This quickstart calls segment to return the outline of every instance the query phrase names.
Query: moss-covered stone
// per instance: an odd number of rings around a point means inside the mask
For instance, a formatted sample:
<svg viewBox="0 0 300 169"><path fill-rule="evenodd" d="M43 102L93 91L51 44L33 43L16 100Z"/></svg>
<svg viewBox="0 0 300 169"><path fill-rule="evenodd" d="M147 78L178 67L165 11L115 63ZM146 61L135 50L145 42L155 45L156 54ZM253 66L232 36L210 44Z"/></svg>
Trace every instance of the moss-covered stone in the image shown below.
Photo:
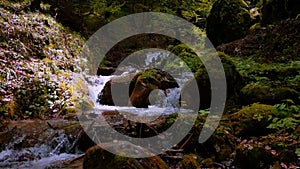
<svg viewBox="0 0 300 169"><path fill-rule="evenodd" d="M188 70L189 71L196 72L202 64L202 63L199 57L195 54L193 50L186 45L184 44L178 44L180 45L170 46L168 49L170 52L174 54L176 58L169 58L167 59L174 60L167 65L166 64L166 69L169 69L175 72L177 71L182 72L183 70L180 69L184 69L185 68L181 66L181 62L184 61L187 66L188 66L190 70ZM185 69L184 71L188 71L186 70Z"/></svg>
<svg viewBox="0 0 300 169"><path fill-rule="evenodd" d="M266 26L265 29L260 29L260 28L249 31L248 35L245 38L228 43L217 47L217 51L222 51L231 56L254 56L255 60L261 63L267 63L282 62L286 63L292 60L297 62L299 59L300 44L299 41L300 38L299 33L297 33L300 26L300 18L297 19L288 19Z"/></svg>
<svg viewBox="0 0 300 169"><path fill-rule="evenodd" d="M271 118L269 117L273 117L279 115L279 114L278 110L274 107L270 105L260 104L255 104L243 108L239 111L231 115L230 118L232 122L232 126L234 129L236 135L243 135L248 136L263 135L267 133L271 130L266 128L271 122Z"/></svg>
<svg viewBox="0 0 300 169"><path fill-rule="evenodd" d="M130 104L136 107L146 107L150 104L149 99L149 95L152 90L157 89L165 90L169 88L173 88L178 87L178 85L175 79L170 75L168 73L161 70L155 69L149 69L135 76L134 80L131 83L129 88L133 90L128 91L131 93L130 98Z"/></svg>
<svg viewBox="0 0 300 169"><path fill-rule="evenodd" d="M213 5L208 17L207 16L206 28L206 32L208 37L213 45L217 46L223 43L231 42L232 41L244 37L251 25L251 19L249 11L248 6L243 0L217 0Z"/></svg>
<svg viewBox="0 0 300 169"><path fill-rule="evenodd" d="M187 169L192 169L196 168L195 169L200 167L200 162L201 158L198 156L194 154L186 154L188 155L184 155L182 158L181 165L182 163L182 168Z"/></svg>
<svg viewBox="0 0 300 169"><path fill-rule="evenodd" d="M241 91L241 98L242 103L246 104L257 103L257 102L265 104L276 104L280 103L284 100L290 99L297 103L299 102L299 93L296 91L292 89L288 88L272 88L268 86L264 85L254 84L247 84Z"/></svg>
<svg viewBox="0 0 300 169"><path fill-rule="evenodd" d="M156 156L148 158L137 159L133 158L128 158L116 155L113 154L103 149L98 146L95 146L91 148L86 152L83 164L83 169L112 169L110 168L123 169L139 168L150 169L167 169L168 167L167 165L160 157Z"/></svg>
<svg viewBox="0 0 300 169"><path fill-rule="evenodd" d="M236 69L235 65L234 64L229 56L219 51L218 55L220 58L223 65L224 70L227 84L227 98L230 98L238 95L239 94L239 90L244 86L243 78L242 77ZM194 76L196 80L198 86L200 98L200 109L205 109L210 107L211 97L211 91L210 80L207 73L206 69L204 65L202 65L197 71ZM193 96L194 90L191 86L194 79L190 79L184 86L182 90L183 95L185 95L187 107L189 107L189 105L199 105L194 102L198 100L188 96ZM214 79L218 79L218 77L214 77ZM208 64L209 64L209 59L207 60Z"/></svg>
<svg viewBox="0 0 300 169"><path fill-rule="evenodd" d="M111 90L113 89L115 93L118 93L118 100L117 106L124 106L131 105L137 107L146 107L150 104L149 99L149 94L155 89L165 90L169 88L173 88L178 87L176 80L170 75L166 72L158 69L148 69L138 74L136 74L132 79L131 75L125 78L119 78L109 81L101 92L98 99L99 103L107 105L115 105L114 101L112 97ZM129 93L123 92L125 91L129 91Z"/></svg>

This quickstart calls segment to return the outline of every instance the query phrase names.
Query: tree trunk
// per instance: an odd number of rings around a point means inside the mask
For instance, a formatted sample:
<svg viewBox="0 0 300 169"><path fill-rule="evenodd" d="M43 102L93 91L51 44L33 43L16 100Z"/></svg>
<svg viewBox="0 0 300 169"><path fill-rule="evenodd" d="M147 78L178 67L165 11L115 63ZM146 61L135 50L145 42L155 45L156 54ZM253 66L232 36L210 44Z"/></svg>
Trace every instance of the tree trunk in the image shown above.
<svg viewBox="0 0 300 169"><path fill-rule="evenodd" d="M267 11L266 0L263 0L262 15L262 19L261 24L262 26L266 26L267 22Z"/></svg>

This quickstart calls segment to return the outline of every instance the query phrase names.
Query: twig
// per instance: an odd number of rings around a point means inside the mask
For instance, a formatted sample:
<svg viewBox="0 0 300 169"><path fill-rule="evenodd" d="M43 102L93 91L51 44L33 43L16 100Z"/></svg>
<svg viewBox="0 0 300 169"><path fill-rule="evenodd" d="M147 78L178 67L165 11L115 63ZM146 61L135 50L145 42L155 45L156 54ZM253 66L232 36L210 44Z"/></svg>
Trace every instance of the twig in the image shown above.
<svg viewBox="0 0 300 169"><path fill-rule="evenodd" d="M183 143L179 149L184 149L182 148L186 145L193 135L193 133L191 133L187 140Z"/></svg>
<svg viewBox="0 0 300 169"><path fill-rule="evenodd" d="M51 129L56 130L58 128L53 126L52 126L48 121L47 124Z"/></svg>

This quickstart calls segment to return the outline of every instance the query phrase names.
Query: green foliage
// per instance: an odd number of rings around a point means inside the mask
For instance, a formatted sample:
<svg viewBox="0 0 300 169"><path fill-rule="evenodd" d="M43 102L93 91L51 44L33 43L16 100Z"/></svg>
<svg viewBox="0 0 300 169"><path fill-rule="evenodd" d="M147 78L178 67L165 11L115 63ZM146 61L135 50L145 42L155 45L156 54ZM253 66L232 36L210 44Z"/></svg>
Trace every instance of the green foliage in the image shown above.
<svg viewBox="0 0 300 169"><path fill-rule="evenodd" d="M254 104L250 105L252 106L247 106L243 108L238 112L231 115L231 117L230 117L232 121L237 121L237 123L233 123L233 127L235 130L237 134L248 135L248 136L252 134L255 135L264 135L270 131L266 128L271 122L269 121L271 121L270 117L276 117L279 113L277 109L274 106L262 104L256 104L258 103Z"/></svg>
<svg viewBox="0 0 300 169"><path fill-rule="evenodd" d="M48 113L50 112L51 108L53 108L54 102L55 100L58 96L54 94L56 90L55 86L46 81L43 81L38 78L29 78L25 80L23 84L20 88L15 90L13 94L14 94L15 99L14 100L15 107L14 108L14 114L22 118L26 118L26 116L35 117L43 117Z"/></svg>
<svg viewBox="0 0 300 169"><path fill-rule="evenodd" d="M270 125L267 128L278 130L288 130L290 129L295 130L298 125L299 125L300 121L299 117L300 111L300 106L298 105L290 105L290 106L286 103L282 103L274 106L279 112L280 113L275 116L271 116L270 115L269 120L272 120ZM292 102L288 100L290 104L294 103Z"/></svg>
<svg viewBox="0 0 300 169"><path fill-rule="evenodd" d="M201 110L198 112L202 115L208 115L210 113L210 109L204 109L202 110Z"/></svg>
<svg viewBox="0 0 300 169"><path fill-rule="evenodd" d="M237 69L248 82L249 83L253 82L252 83L251 85L258 85L267 86L275 88L281 87L288 87L292 89L299 90L300 88L300 76L299 78L300 70L300 65L298 61L291 61L287 63L260 63L256 61L254 56L249 56L251 57L236 58L238 57L232 57Z"/></svg>
<svg viewBox="0 0 300 169"><path fill-rule="evenodd" d="M172 1L168 0L164 0L158 2L152 1L152 3L148 4L148 6L152 6L155 8L151 11L157 11L164 12L176 15L184 18L188 20L192 20L192 19L196 18L196 22L198 18L205 18L208 14L214 0L202 0L204 1L188 0L185 1L179 0Z"/></svg>
<svg viewBox="0 0 300 169"><path fill-rule="evenodd" d="M57 15L57 19L74 30L78 31L84 34L84 36L88 37L94 33L98 29L102 26L120 17L135 13L146 12L162 12L171 14L179 16L184 18L194 23L196 23L206 17L214 0L202 0L204 1L188 0L184 1L180 0L173 1L169 0L138 1L128 0L129 1L119 0L112 1L104 0L88 0L84 1L76 0L72 1L64 0L53 0L49 1L45 0L43 1L50 4L50 13L53 15Z"/></svg>
<svg viewBox="0 0 300 169"><path fill-rule="evenodd" d="M298 155L296 156L300 156L300 148L296 148L295 153Z"/></svg>
<svg viewBox="0 0 300 169"><path fill-rule="evenodd" d="M5 0L0 2L0 37L4 39L0 44L1 48L1 52L0 67L4 67L0 71L0 115L4 118L19 118L38 117L42 118L45 116L49 117L61 115L72 110L71 93L71 89L70 85L72 81L71 72L78 72L79 68L78 64L80 64L78 58L84 43L84 39L77 34L64 27L53 18L46 14L32 12L26 11L29 5L29 1L13 1Z"/></svg>
<svg viewBox="0 0 300 169"><path fill-rule="evenodd" d="M267 128L279 130L284 129L291 129L295 130L299 123L299 120L297 120L291 117L287 117L283 119L275 118L272 119L272 122Z"/></svg>

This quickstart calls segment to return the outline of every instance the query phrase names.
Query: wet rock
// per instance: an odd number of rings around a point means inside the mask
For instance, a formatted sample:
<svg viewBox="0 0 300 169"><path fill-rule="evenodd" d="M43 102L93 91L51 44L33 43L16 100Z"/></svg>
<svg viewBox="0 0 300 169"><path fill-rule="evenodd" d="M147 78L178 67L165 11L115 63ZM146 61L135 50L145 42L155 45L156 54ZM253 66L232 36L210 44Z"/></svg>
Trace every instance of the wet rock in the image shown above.
<svg viewBox="0 0 300 169"><path fill-rule="evenodd" d="M285 100L289 99L294 101L295 103L299 103L299 93L296 91L292 89L288 88L272 88L268 86L259 85L253 84L247 84L241 91L241 100L243 104L246 104L257 103L257 102L265 104L276 104L280 103L284 100Z"/></svg>
<svg viewBox="0 0 300 169"><path fill-rule="evenodd" d="M236 134L237 135L254 136L267 134L267 133L271 130L266 127L271 123L270 117L276 117L279 113L277 109L274 106L262 104L253 104L253 105L245 107L236 113L235 113L229 116L232 121L232 126Z"/></svg>
<svg viewBox="0 0 300 169"><path fill-rule="evenodd" d="M175 79L170 75L166 72L156 69L149 69L135 76L134 80L132 81L130 85L130 89L134 88L133 89L130 98L130 102L132 106L146 108L150 104L149 101L149 93L155 89L167 90L165 89L179 87Z"/></svg>
<svg viewBox="0 0 300 169"><path fill-rule="evenodd" d="M97 70L97 75L108 76L114 73L115 72L115 68L109 67L99 67Z"/></svg>
<svg viewBox="0 0 300 169"><path fill-rule="evenodd" d="M167 169L168 167L167 165L160 157L156 156L149 158L135 159L137 158L128 158L116 155L113 154L103 149L98 146L94 146L87 151L85 155L83 165L83 169L109 169L113 168L120 169L122 168L127 169L133 168L158 169ZM113 148L116 150L120 149L119 152L123 152L121 148L123 143L119 143L121 144L111 144L101 145L108 149ZM129 147L132 148L132 153L136 154L136 155L141 152L146 151L136 146L132 145ZM124 143L127 147L128 149L128 144Z"/></svg>
<svg viewBox="0 0 300 169"><path fill-rule="evenodd" d="M71 152L76 147L71 147L71 141L77 140L76 144L74 145L82 151L84 151L88 148L94 145L91 141L87 135L85 135L81 126L78 121L53 120L44 121L40 120L23 120L19 121L13 121L8 124L8 131L4 133L1 133L1 137L6 139L0 139L0 144L5 145L14 150L18 150L32 147L36 146L45 145L49 146L54 149L60 142L57 142L57 138L60 137L66 139L65 141L70 143L69 147L64 147L64 152L70 151ZM71 150L69 148L73 149Z"/></svg>
<svg viewBox="0 0 300 169"><path fill-rule="evenodd" d="M251 19L249 11L248 6L243 0L217 0L213 5L208 17L206 21L206 32L208 37L214 46L217 46L223 43L231 42L232 41L244 37L251 25Z"/></svg>
<svg viewBox="0 0 300 169"><path fill-rule="evenodd" d="M128 104L129 96L128 87L130 83L130 77L127 77L123 78L115 78L107 82L104 87L100 94L98 96L97 102L104 105L108 105L115 106L113 105L120 106L127 106ZM114 98L113 99L111 90L114 90L115 94L117 94L116 98Z"/></svg>
<svg viewBox="0 0 300 169"><path fill-rule="evenodd" d="M156 69L149 69L137 74L132 78L132 75L127 77L123 78L114 79L108 82L105 86L98 98L99 104L110 105L126 106L131 105L137 107L141 107L146 108L149 104L149 93L155 89L167 90L165 89L178 87L176 80L167 73L163 71ZM113 98L111 93L112 89L117 96L116 98Z"/></svg>
<svg viewBox="0 0 300 169"><path fill-rule="evenodd" d="M145 115L145 116L134 114L129 112L121 111L106 111L102 113L102 114L108 124L117 131L131 137L140 138L150 137L155 136L159 133L157 130L157 126L165 121L168 116L149 116Z"/></svg>
<svg viewBox="0 0 300 169"><path fill-rule="evenodd" d="M219 52L218 54L220 58L224 68L227 84L227 98L233 98L233 97L238 95L239 94L239 90L244 86L243 78L242 77L236 69L235 65L234 64L231 60L229 56L223 53ZM200 109L205 109L210 107L211 97L211 91L210 80L207 73L206 69L204 65L202 65L195 74L194 77L196 80L198 87L200 98ZM184 96L188 108L191 105L199 105L194 102L198 99L196 99L192 97L195 91L193 87L191 87L192 85L193 79L190 79L183 87L182 92ZM216 78L218 77L213 77Z"/></svg>

